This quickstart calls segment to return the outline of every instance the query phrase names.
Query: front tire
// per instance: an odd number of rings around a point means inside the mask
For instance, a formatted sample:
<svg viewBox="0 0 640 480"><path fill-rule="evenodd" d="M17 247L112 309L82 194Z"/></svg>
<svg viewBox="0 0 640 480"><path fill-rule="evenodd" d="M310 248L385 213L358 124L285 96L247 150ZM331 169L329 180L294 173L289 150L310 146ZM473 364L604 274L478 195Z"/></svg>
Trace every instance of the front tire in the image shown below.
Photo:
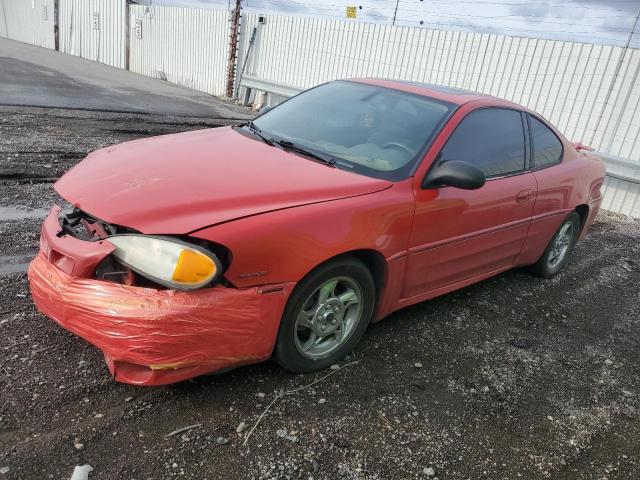
<svg viewBox="0 0 640 480"><path fill-rule="evenodd" d="M275 360L285 369L298 373L304 373L322 369L342 359L357 345L370 322L374 308L376 295L374 280L368 268L356 257L346 256L331 261L319 266L300 282L292 294L285 309L279 330L274 355Z"/></svg>
<svg viewBox="0 0 640 480"><path fill-rule="evenodd" d="M566 265L572 252L578 237L580 229L581 221L579 214L574 211L567 216L554 235L548 245L543 254L536 264L530 267L530 271L535 275L544 278L551 278L558 274Z"/></svg>

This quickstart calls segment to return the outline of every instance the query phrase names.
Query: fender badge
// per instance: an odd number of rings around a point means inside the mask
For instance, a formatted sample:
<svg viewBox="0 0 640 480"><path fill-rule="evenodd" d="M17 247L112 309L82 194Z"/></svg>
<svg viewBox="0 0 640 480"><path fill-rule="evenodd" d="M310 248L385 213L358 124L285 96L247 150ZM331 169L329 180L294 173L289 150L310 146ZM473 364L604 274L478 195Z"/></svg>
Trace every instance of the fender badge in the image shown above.
<svg viewBox="0 0 640 480"><path fill-rule="evenodd" d="M269 272L265 270L254 272L240 274L238 277L241 278L252 278L264 276Z"/></svg>

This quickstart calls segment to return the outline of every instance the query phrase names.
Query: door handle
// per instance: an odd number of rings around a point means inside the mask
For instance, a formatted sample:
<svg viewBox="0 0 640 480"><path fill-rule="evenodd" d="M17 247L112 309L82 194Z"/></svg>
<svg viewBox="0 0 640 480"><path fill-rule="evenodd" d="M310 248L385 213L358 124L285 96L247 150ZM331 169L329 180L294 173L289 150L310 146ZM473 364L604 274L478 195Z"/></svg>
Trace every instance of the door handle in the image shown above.
<svg viewBox="0 0 640 480"><path fill-rule="evenodd" d="M523 190L518 193L516 197L516 201L519 203L523 203L529 201L533 196L533 191L531 190Z"/></svg>

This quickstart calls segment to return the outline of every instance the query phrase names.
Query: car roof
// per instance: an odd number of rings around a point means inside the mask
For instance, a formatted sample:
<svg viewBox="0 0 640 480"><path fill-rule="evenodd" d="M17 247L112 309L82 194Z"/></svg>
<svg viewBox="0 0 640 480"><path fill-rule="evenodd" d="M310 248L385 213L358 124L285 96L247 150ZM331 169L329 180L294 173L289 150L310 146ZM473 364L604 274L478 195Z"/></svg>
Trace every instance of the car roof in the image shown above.
<svg viewBox="0 0 640 480"><path fill-rule="evenodd" d="M458 105L480 100L492 100L496 105L505 106L527 111L525 107L506 100L488 95L459 88L420 82L379 78L356 78L348 80L355 82L368 84L403 91L410 93L426 96Z"/></svg>

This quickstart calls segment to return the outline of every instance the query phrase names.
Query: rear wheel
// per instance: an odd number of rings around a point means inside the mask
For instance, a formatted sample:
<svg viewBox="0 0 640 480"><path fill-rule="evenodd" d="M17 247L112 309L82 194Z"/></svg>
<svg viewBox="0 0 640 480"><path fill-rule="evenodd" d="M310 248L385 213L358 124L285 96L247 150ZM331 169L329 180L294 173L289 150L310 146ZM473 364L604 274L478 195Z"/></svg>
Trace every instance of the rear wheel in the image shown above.
<svg viewBox="0 0 640 480"><path fill-rule="evenodd" d="M303 279L293 292L287 304L279 330L274 356L276 361L286 369L296 372L308 372L324 368L340 360L352 350L362 337L371 319L375 302L375 286L371 273L363 263L351 256L337 259L320 266Z"/></svg>
<svg viewBox="0 0 640 480"><path fill-rule="evenodd" d="M551 278L560 272L568 262L571 253L577 240L580 228L580 215L576 212L572 212L564 221L557 230L543 254L536 264L530 267L530 271L536 275L545 278Z"/></svg>

